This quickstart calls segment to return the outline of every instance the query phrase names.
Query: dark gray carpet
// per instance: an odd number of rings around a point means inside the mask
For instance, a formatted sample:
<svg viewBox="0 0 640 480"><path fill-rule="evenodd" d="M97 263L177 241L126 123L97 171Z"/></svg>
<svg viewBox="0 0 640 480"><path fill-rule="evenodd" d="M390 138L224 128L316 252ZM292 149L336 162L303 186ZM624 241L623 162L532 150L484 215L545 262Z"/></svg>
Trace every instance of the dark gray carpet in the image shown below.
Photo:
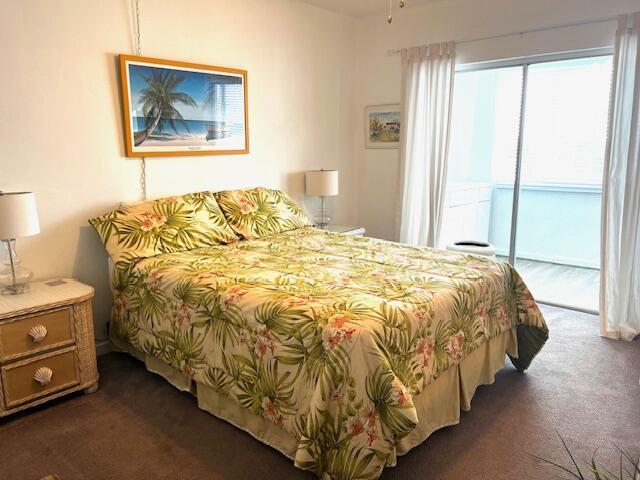
<svg viewBox="0 0 640 480"><path fill-rule="evenodd" d="M640 453L640 341L625 343L598 338L597 317L543 306L552 337L524 376L509 366L498 374L494 385L480 387L472 403L472 412L462 414L461 424L437 432L422 445L399 459L399 466L385 470L383 479L527 479L558 478L555 471L539 465L529 454L560 460L564 459L556 430L565 438L579 456L586 459L599 446L598 457L604 464L615 466L618 460L613 443ZM198 409L194 398L176 390L159 377L147 372L142 364L125 355L113 353L100 358L101 389L93 396L75 395L41 408L0 421L0 480L36 480L49 473L57 473L63 480L80 479L310 479L314 477L294 468L288 459L234 427Z"/></svg>

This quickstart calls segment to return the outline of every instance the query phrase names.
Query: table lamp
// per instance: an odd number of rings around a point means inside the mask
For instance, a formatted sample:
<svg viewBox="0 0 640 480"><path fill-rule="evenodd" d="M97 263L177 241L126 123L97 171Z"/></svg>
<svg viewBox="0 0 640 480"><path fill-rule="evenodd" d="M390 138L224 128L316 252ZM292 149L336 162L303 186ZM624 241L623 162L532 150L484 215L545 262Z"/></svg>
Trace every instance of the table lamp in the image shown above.
<svg viewBox="0 0 640 480"><path fill-rule="evenodd" d="M28 289L28 284L34 274L30 271L20 267L20 261L16 254L15 247L15 238L30 236L40 233L39 225L34 192L0 192L0 240L6 252L0 267L0 293L7 295L15 295L23 293Z"/></svg>
<svg viewBox="0 0 640 480"><path fill-rule="evenodd" d="M337 170L318 170L314 171L309 171L305 173L306 194L310 196L319 196L321 199L321 208L315 224L321 228L326 229L330 222L330 218L325 206L325 198L328 196L336 196L339 192L339 178Z"/></svg>

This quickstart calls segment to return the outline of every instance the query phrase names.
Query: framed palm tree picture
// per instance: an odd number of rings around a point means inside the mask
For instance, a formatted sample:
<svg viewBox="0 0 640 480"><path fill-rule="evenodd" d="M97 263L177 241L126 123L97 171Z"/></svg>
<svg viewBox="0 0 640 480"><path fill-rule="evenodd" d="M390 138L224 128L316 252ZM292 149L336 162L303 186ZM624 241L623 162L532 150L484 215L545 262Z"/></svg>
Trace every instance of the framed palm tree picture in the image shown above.
<svg viewBox="0 0 640 480"><path fill-rule="evenodd" d="M247 92L247 72L243 70L172 61L136 56L120 55L120 71L127 156L134 157L186 155L245 154L249 151Z"/></svg>

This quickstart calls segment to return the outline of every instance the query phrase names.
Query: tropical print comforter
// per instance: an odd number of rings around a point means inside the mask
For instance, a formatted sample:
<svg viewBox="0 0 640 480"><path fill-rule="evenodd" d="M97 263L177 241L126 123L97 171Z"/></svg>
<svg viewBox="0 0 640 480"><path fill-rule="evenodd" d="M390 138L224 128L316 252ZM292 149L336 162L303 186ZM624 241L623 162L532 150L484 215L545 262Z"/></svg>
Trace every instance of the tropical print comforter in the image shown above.
<svg viewBox="0 0 640 480"><path fill-rule="evenodd" d="M293 231L238 243L160 255L117 266L113 276L114 308L111 334L170 365L277 425L300 440L295 459L297 467L337 479L378 478L397 441L417 426L418 419L413 400L431 381L487 340L517 325L520 357L511 361L523 371L544 343L549 333L539 310L514 268L498 260L331 233L308 227Z"/></svg>

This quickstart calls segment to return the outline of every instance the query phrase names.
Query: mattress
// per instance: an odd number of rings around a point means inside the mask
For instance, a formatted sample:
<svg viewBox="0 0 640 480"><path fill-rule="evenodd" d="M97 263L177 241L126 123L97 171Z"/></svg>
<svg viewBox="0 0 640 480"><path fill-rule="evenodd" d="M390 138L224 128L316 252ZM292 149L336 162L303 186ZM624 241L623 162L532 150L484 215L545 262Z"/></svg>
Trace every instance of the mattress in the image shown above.
<svg viewBox="0 0 640 480"><path fill-rule="evenodd" d="M331 233L309 227L280 234L227 245L160 255L117 267L113 273L114 307L110 333L116 346L129 349L178 386L195 385L204 408L237 424L250 417L241 427L292 457L297 467L331 478L378 478L383 467L394 463L396 456L426 438L435 425L438 408L460 411L472 394L453 389L451 382L464 378L462 366L479 356L482 368L470 367L474 377L467 382L467 391L491 380L497 359L508 353L517 369L526 369L549 335L546 324L524 283L510 264L492 259ZM443 383L451 388L437 388L441 396L428 393ZM262 420L261 427L254 426L256 417ZM269 439L258 433L269 430Z"/></svg>

